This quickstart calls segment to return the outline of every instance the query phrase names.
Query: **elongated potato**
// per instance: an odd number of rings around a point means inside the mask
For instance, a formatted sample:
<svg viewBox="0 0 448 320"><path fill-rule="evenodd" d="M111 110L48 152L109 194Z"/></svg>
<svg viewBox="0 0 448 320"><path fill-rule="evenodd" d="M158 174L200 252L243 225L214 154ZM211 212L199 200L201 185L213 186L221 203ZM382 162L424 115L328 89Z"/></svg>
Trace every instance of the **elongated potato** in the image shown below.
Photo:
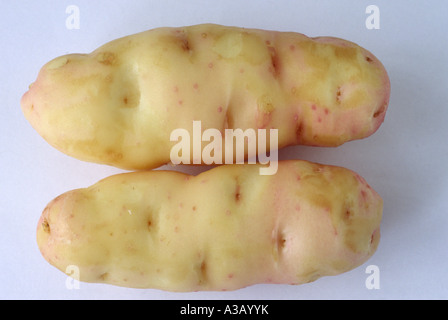
<svg viewBox="0 0 448 320"><path fill-rule="evenodd" d="M313 281L322 276L335 275L353 269L367 260L376 250L380 236L380 222L382 214L382 199L359 175L347 169L296 160L280 161L277 175L265 176L259 174L259 165L226 165L217 167L195 176L169 171L132 172L109 177L88 188L73 190L54 199L45 209L38 223L37 234L38 245L45 259L62 271L72 265L79 268L80 281L106 283L121 286L140 288L154 288L171 291L233 290L259 283L299 284Z"/></svg>
<svg viewBox="0 0 448 320"><path fill-rule="evenodd" d="M176 142L169 141L171 132L179 128L187 129L192 137L192 121L201 120L203 130L210 128L221 130L223 139L225 129L278 129L278 148L291 145L337 146L351 140L365 138L376 131L384 119L390 95L389 78L382 64L372 53L349 41L330 37L310 38L298 33L269 31L204 24L180 28L159 28L122 38L108 43L89 54L73 54L60 57L46 64L21 101L24 114L35 129L54 147L78 159L107 164L126 169L145 169L154 168L170 162L170 150Z"/></svg>

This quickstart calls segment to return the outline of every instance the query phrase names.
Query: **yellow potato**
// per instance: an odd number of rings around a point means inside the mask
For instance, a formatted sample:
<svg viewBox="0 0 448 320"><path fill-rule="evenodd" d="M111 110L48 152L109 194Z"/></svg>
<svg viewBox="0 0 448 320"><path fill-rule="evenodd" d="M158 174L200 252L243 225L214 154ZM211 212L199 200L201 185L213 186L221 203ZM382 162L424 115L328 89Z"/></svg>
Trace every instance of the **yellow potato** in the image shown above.
<svg viewBox="0 0 448 320"><path fill-rule="evenodd" d="M372 53L349 41L328 37L310 38L298 33L280 32L204 24L180 28L158 28L112 41L89 54L72 54L60 57L46 64L21 101L24 114L35 129L54 147L78 159L107 164L126 169L145 169L154 168L170 162L170 151L176 142L170 141L170 135L175 129L182 128L192 133L193 120L201 121L202 130L213 128L221 131L223 139L225 129L278 129L278 149L290 145L337 146L350 140L364 138L375 132L384 120L390 93L389 78L382 64Z"/></svg>
<svg viewBox="0 0 448 320"><path fill-rule="evenodd" d="M226 165L217 167L195 176L169 171L132 172L109 177L88 188L70 191L54 199L45 209L38 223L37 234L38 245L45 259L62 271L78 268L81 281L102 283L137 288L153 288L171 291L234 290L259 283L301 284L315 280L322 276L336 275L361 265L375 252L380 238L380 224L382 213L382 199L359 175L347 169L296 160L280 161L276 175L264 176L259 174L259 165Z"/></svg>

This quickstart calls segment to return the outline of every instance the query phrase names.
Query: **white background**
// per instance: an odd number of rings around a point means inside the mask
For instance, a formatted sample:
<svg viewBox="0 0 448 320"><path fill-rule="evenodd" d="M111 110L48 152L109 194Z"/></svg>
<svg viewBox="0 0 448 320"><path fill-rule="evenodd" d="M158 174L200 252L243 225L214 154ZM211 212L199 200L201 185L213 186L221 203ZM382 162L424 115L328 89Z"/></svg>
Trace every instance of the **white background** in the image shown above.
<svg viewBox="0 0 448 320"><path fill-rule="evenodd" d="M448 150L448 79L447 1L299 1L264 0L176 1L171 0L143 1L139 0L91 1L80 0L62 1L0 1L1 70L0 156L0 298L5 299L448 299L448 174L447 170ZM360 173L384 199L384 216L382 224L382 238L377 252L366 264L339 276L322 278L313 283L299 286L279 285L258 285L231 292L172 293L155 290L136 290L105 285L81 283L79 290L66 289L66 275L48 264L41 256L35 241L35 229L42 210L51 199L69 190L88 186L105 177L122 171L115 168L77 161L50 147L31 127L22 115L19 102L22 95L34 80L42 64L60 55L77 52L89 52L115 38L162 26L183 26L205 22L284 31L295 31L311 36L336 36L358 43L374 53L383 63L388 71L392 86L391 99L385 122L376 134L366 139L348 143L338 148L291 147L280 152L281 159L297 158L347 167ZM366 7L372 3L380 8L380 30L368 30L365 25ZM365 285L367 265L377 265L380 271L380 289L368 290ZM80 8L80 29L66 29L66 7L74 4Z"/></svg>

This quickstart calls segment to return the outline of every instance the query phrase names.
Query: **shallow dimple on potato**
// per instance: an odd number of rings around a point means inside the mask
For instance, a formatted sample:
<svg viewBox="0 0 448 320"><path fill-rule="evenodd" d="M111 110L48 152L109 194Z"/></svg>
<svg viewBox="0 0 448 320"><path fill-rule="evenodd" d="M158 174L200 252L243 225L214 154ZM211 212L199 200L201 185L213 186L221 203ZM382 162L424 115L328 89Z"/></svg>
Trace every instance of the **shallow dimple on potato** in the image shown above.
<svg viewBox="0 0 448 320"><path fill-rule="evenodd" d="M43 221L41 225L44 232L49 233L50 233L51 228L50 227L49 222L45 219L43 219Z"/></svg>
<svg viewBox="0 0 448 320"><path fill-rule="evenodd" d="M192 135L192 120L200 120L203 128L214 128L220 130L227 128L256 129L270 128L279 130L278 148L291 145L338 146L348 141L368 137L376 131L384 120L390 96L390 82L386 71L380 62L372 53L349 41L328 37L310 38L298 33L221 26L212 24L203 24L179 28L159 28L111 41L89 54L67 55L53 60L43 67L34 83L22 97L21 104L24 115L35 129L55 148L78 159L111 165L125 169L150 169L169 163L171 147L170 135L173 130L183 127Z"/></svg>
<svg viewBox="0 0 448 320"><path fill-rule="evenodd" d="M105 283L126 287L153 288L171 291L233 290L260 283L300 284L315 280L321 276L335 275L357 267L368 259L377 249L382 211L382 199L358 174L347 169L310 163L298 160L280 161L276 175L270 176L259 175L260 165L227 165L214 168L193 177L179 172L157 170L125 173L108 177L90 187L67 192L51 202L44 211L37 227L37 242L43 256L53 265L63 271L70 265L80 266L80 281Z"/></svg>
<svg viewBox="0 0 448 320"><path fill-rule="evenodd" d="M220 57L228 59L238 57L242 51L243 45L242 33L229 32L222 35L216 37L214 44L213 49Z"/></svg>
<svg viewBox="0 0 448 320"><path fill-rule="evenodd" d="M117 60L117 55L112 52L99 52L97 55L97 61L102 64L109 66L116 65L118 61Z"/></svg>

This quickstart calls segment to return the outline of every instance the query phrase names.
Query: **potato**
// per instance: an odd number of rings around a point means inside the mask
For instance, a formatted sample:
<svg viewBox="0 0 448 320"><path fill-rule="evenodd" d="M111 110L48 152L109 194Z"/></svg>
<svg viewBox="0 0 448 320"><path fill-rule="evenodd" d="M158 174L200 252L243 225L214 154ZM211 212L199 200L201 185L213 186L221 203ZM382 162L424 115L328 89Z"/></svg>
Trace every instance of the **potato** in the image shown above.
<svg viewBox="0 0 448 320"><path fill-rule="evenodd" d="M218 166L195 176L173 171L154 170L113 175L88 188L69 191L50 202L43 212L37 226L37 242L43 256L51 264L63 271L78 268L80 281L100 283L136 288L153 288L175 292L233 290L260 283L301 284L316 280L320 277L340 274L361 265L375 252L379 241L383 202L380 196L357 174L347 169L299 160L279 161L277 175L259 175L259 164L229 165Z"/></svg>
<svg viewBox="0 0 448 320"><path fill-rule="evenodd" d="M364 138L374 133L384 120L390 93L389 78L381 62L370 52L351 42L331 37L310 38L302 34L202 24L197 26L159 28L121 38L106 44L89 54L70 54L55 59L45 65L21 101L24 115L41 136L56 148L78 159L111 165L124 169L134 170L155 168L170 162L170 151L175 143L169 139L174 129L183 128L192 133L192 121L201 121L203 131L209 128L220 130L223 139L225 129L278 129L278 148L292 145L337 146L351 140Z"/></svg>

